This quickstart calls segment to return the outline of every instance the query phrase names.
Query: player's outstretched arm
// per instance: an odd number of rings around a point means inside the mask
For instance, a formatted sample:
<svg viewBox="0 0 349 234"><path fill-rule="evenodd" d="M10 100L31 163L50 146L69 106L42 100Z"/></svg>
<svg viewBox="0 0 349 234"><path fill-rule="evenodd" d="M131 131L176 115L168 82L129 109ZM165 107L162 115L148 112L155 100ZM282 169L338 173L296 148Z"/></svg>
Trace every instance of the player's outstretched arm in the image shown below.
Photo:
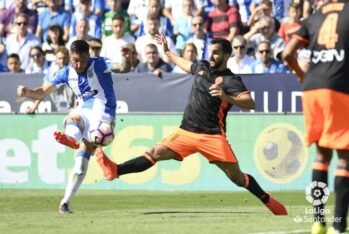
<svg viewBox="0 0 349 234"><path fill-rule="evenodd" d="M292 38L287 45L284 51L283 50L282 56L283 60L287 62L287 64L296 74L298 78L299 82L303 82L305 74L299 65L298 61L296 57L297 53L297 50L305 46L304 42L302 42L295 38Z"/></svg>
<svg viewBox="0 0 349 234"><path fill-rule="evenodd" d="M169 50L167 41L164 35L160 34L157 34L155 37L157 43L161 45L164 52L168 57L171 61L172 61L183 70L189 73L191 72L191 68L192 62L185 59L179 56L178 56Z"/></svg>
<svg viewBox="0 0 349 234"><path fill-rule="evenodd" d="M255 103L250 94L249 91L248 91L241 93L237 96L231 96L225 93L223 89L220 86L220 85L215 84L210 87L210 92L211 96L215 97L219 97L220 99L229 103L241 107L239 108L248 109L255 109Z"/></svg>
<svg viewBox="0 0 349 234"><path fill-rule="evenodd" d="M119 73L126 73L131 71L132 65L132 53L130 49L126 47L122 47L121 51L123 59L122 63L116 63L112 64L112 72Z"/></svg>
<svg viewBox="0 0 349 234"><path fill-rule="evenodd" d="M18 86L17 91L18 96L22 97L26 97L30 98L34 100L41 100L43 99L49 94L53 91L57 89L55 85L51 83L47 82L44 82L42 86L34 89L29 89L28 87L20 85Z"/></svg>

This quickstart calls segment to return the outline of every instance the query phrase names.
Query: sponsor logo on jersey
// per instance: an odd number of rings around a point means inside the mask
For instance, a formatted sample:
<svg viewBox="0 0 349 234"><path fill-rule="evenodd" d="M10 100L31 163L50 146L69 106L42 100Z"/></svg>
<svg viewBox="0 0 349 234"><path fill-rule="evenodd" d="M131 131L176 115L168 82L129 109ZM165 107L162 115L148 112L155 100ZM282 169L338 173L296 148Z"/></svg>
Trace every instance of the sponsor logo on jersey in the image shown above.
<svg viewBox="0 0 349 234"><path fill-rule="evenodd" d="M82 95L83 99L88 99L96 95L97 93L98 95L98 91L96 90L91 90L84 92Z"/></svg>
<svg viewBox="0 0 349 234"><path fill-rule="evenodd" d="M331 49L329 50L313 51L312 58L312 62L316 64L320 62L324 63L327 62L331 62L336 61L340 62L344 61L345 56L345 52L343 49L339 50L333 49Z"/></svg>

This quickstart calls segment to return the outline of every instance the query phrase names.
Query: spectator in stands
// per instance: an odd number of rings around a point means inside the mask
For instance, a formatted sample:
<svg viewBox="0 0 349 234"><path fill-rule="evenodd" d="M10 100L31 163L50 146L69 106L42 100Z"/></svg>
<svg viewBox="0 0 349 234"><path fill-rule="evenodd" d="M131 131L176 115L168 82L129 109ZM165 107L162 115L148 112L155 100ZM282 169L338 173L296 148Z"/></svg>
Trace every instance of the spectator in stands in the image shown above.
<svg viewBox="0 0 349 234"><path fill-rule="evenodd" d="M239 11L236 6L229 6L226 0L211 0L215 8L208 14L207 21L207 31L212 33L213 37L218 37L226 39L230 41L237 35L241 33L242 24Z"/></svg>
<svg viewBox="0 0 349 234"><path fill-rule="evenodd" d="M290 1L288 0L266 0L271 2L267 4L271 6L270 13L271 11L271 14L267 14L268 16L275 17L280 23L284 17L285 5L285 1ZM252 13L260 6L266 3L266 1L264 0L252 0L251 7L250 6ZM286 7L288 4L287 2Z"/></svg>
<svg viewBox="0 0 349 234"><path fill-rule="evenodd" d="M15 4L15 5L10 8L3 10L0 14L0 36L7 36L14 32L14 28L15 26L13 23L15 19L15 16L21 13L27 15L28 19L27 24L28 22L28 31L31 33L35 33L37 28L38 20L38 16L36 11L28 9L27 4L27 0L14 0Z"/></svg>
<svg viewBox="0 0 349 234"><path fill-rule="evenodd" d="M178 20L183 13L183 6L182 0L175 0L177 1L169 0L165 0L163 12L164 16L165 16L170 19L171 25L175 25L177 20ZM207 0L194 0L193 3L194 3L194 7L192 10L192 15L195 16L204 16L205 6L209 5Z"/></svg>
<svg viewBox="0 0 349 234"><path fill-rule="evenodd" d="M105 9L105 0L92 0L92 4L90 8L91 12L101 17L102 17L103 14ZM79 2L79 0L64 0L64 2L65 10L71 12L76 12L78 8Z"/></svg>
<svg viewBox="0 0 349 234"><path fill-rule="evenodd" d="M56 91L50 94L50 99L53 105L53 110L51 111L56 111L62 113L66 113L75 106L75 97L71 89L65 85L61 84ZM49 81L53 79L59 70L61 69L69 63L69 53L68 49L64 46L60 46L56 49L55 60L51 65L48 70L47 74L44 78L45 81ZM31 114L35 113L39 106L42 100L36 100L33 107L27 110L26 113Z"/></svg>
<svg viewBox="0 0 349 234"><path fill-rule="evenodd" d="M208 58L209 51L208 50L211 40L211 38L208 33L205 32L204 21L204 20L202 16L194 16L192 20L191 25L194 35L187 40L187 43L194 43L197 49L197 60L207 60Z"/></svg>
<svg viewBox="0 0 349 234"><path fill-rule="evenodd" d="M255 59L250 57L246 54L247 50L247 42L244 38L243 36L239 35L233 39L232 45L233 51L233 56L229 58L228 63L227 61L227 66L233 73L238 74L249 74L252 72L251 68L251 64L255 62Z"/></svg>
<svg viewBox="0 0 349 234"><path fill-rule="evenodd" d="M87 41L90 47L89 46L89 51L90 57L100 57L101 55L102 45L103 45L101 40L97 38L92 38Z"/></svg>
<svg viewBox="0 0 349 234"><path fill-rule="evenodd" d="M278 32L278 35L282 38L283 38L286 44L288 43L293 33L300 28L300 22L299 18L300 14L300 9L299 5L295 3L291 3L288 8L288 19L283 22L282 23Z"/></svg>
<svg viewBox="0 0 349 234"><path fill-rule="evenodd" d="M262 41L258 43L257 52L257 57L256 61L252 64L251 65L252 73L261 73L259 74L266 73L288 73L289 71L284 65L273 58L272 53L272 49L268 41Z"/></svg>
<svg viewBox="0 0 349 234"><path fill-rule="evenodd" d="M47 0L30 0L31 2L29 7L34 10L36 10L39 15L40 15L41 12L47 8L46 1Z"/></svg>
<svg viewBox="0 0 349 234"><path fill-rule="evenodd" d="M135 69L140 62L138 58L138 54L136 50L135 44L133 43L129 43L125 46L130 50L132 58L131 59L131 72L134 72Z"/></svg>
<svg viewBox="0 0 349 234"><path fill-rule="evenodd" d="M183 57L185 59L194 63L196 62L197 54L197 49L194 43L187 43L184 47L181 53L181 57ZM172 73L188 73L186 72L176 65L175 65L172 71Z"/></svg>
<svg viewBox="0 0 349 234"><path fill-rule="evenodd" d="M65 45L65 41L63 39L63 30L61 26L59 25L51 25L48 30L48 35L46 40L47 41L43 43L42 48L45 54L45 58L48 63L55 61L55 51L58 47L63 46Z"/></svg>
<svg viewBox="0 0 349 234"><path fill-rule="evenodd" d="M37 29L36 34L42 41L46 41L48 32L49 26L57 24L63 27L63 39L68 42L69 36L69 29L71 22L71 15L69 12L64 10L65 9L61 7L62 0L45 0L46 5L47 4L48 8L42 11L39 15L39 23Z"/></svg>
<svg viewBox="0 0 349 234"><path fill-rule="evenodd" d="M173 36L173 27L171 24L170 20L166 17L162 15L162 9L160 0L149 0L147 8L147 14L142 14L143 18L138 18L137 20L133 20L132 25L133 30L135 31L134 36L138 37L142 36L148 33L147 23L147 18L150 17L155 18L159 18L160 22L160 29L159 29L161 33L172 38Z"/></svg>
<svg viewBox="0 0 349 234"><path fill-rule="evenodd" d="M252 11L252 14L248 22L248 26L251 28L258 22L261 17L265 16L269 16L274 19L275 29L275 30L277 33L280 27L280 22L277 18L273 16L273 4L271 0L262 0L258 6Z"/></svg>
<svg viewBox="0 0 349 234"><path fill-rule="evenodd" d="M48 63L46 62L44 53L41 47L39 46L34 46L36 47L32 47L30 51L31 62L30 64L25 71L26 74L47 74L48 70Z"/></svg>
<svg viewBox="0 0 349 234"><path fill-rule="evenodd" d="M101 53L101 56L106 57L112 60L113 63L121 63L123 58L121 48L125 46L128 43L134 43L135 41L133 37L129 35L125 35L124 32L124 18L120 15L115 15L112 20L112 28L113 34L107 37L103 40L103 45Z"/></svg>
<svg viewBox="0 0 349 234"><path fill-rule="evenodd" d="M32 47L36 46L40 46L41 44L40 40L33 34L29 32L28 31L28 16L23 13L19 13L16 17L14 22L16 26L16 33L8 36L6 42L6 50L8 54L18 54L20 58L21 64L21 68L25 70L28 66L30 61L29 52Z"/></svg>
<svg viewBox="0 0 349 234"><path fill-rule="evenodd" d="M16 54L9 54L7 57L7 71L13 73L23 73L24 71L25 70L21 69L21 62L19 56Z"/></svg>
<svg viewBox="0 0 349 234"><path fill-rule="evenodd" d="M270 44L273 51L273 53L274 59L281 60L281 54L284 49L286 44L285 44L284 40L280 37L279 37L275 31L275 23L274 19L268 16L263 16L254 27L252 27L250 31L244 35L245 39L249 42L248 47L251 51L255 52L255 49L259 43L259 42L267 40Z"/></svg>
<svg viewBox="0 0 349 234"><path fill-rule="evenodd" d="M94 37L88 34L89 30L89 22L85 18L81 18L76 25L76 36L70 38L68 42L66 43L66 47L69 48L70 48L71 43L76 40L83 40L87 41L92 38Z"/></svg>
<svg viewBox="0 0 349 234"><path fill-rule="evenodd" d="M149 44L145 46L145 50L146 62L141 63L135 68L135 72L138 73L151 73L161 78L163 73L169 73L172 71L172 67L170 65L160 58L158 49L156 45L152 44Z"/></svg>
<svg viewBox="0 0 349 234"><path fill-rule="evenodd" d="M148 10L148 6L149 0L130 0L127 12L130 18L131 22L131 30L133 33L137 31L139 22L138 21L142 19L146 19L147 18ZM133 23L136 22L136 24Z"/></svg>
<svg viewBox="0 0 349 234"><path fill-rule="evenodd" d="M249 18L250 20L251 13L250 6L253 0L229 0L229 5L232 5L238 8L239 9L240 17L241 15L241 20L244 25L247 25Z"/></svg>
<svg viewBox="0 0 349 234"><path fill-rule="evenodd" d="M125 35L132 35L130 27L131 25L130 19L126 11L121 8L121 4L120 0L107 0L107 3L110 9L111 10L104 14L102 26L103 36L109 36L113 33L112 30L112 18L116 15L121 15L124 19L124 31Z"/></svg>
<svg viewBox="0 0 349 234"><path fill-rule="evenodd" d="M70 30L70 37L72 37L76 36L76 26L78 22L82 19L86 19L87 20L89 25L89 29L88 34L96 38L97 38L101 39L102 35L102 18L99 16L93 13L90 9L92 0L79 0L79 2L78 9L72 14Z"/></svg>
<svg viewBox="0 0 349 234"><path fill-rule="evenodd" d="M159 33L160 23L160 21L158 17L148 16L147 21L148 34L145 35L138 38L137 39L135 43L137 51L139 55L140 61L143 62L145 61L145 50L144 45L150 44L154 44L159 47L159 51L162 51L160 46L156 43L155 36L155 35ZM168 45L171 51L175 51L175 47L173 41L168 37L166 37L168 42ZM169 61L168 57L162 52L160 52L160 56L165 62Z"/></svg>
<svg viewBox="0 0 349 234"><path fill-rule="evenodd" d="M186 42L193 34L193 32L191 26L191 21L192 23L194 5L193 0L181 0L182 4L182 13L178 18L175 23L174 28L174 33L176 36L176 49L178 53L180 53L184 46Z"/></svg>

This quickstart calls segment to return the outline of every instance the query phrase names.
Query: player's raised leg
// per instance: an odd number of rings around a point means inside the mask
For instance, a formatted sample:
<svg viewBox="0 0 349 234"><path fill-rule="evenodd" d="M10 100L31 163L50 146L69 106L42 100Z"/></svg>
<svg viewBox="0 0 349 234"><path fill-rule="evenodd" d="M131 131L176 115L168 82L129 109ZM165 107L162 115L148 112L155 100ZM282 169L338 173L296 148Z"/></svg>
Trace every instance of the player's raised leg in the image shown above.
<svg viewBox="0 0 349 234"><path fill-rule="evenodd" d="M80 142L82 138L82 134L83 122L81 118L78 114L72 114L68 115L65 125L65 130L64 132L58 131L58 130L54 132L54 137L56 141L62 144L74 149L78 149L79 147L79 142Z"/></svg>
<svg viewBox="0 0 349 234"><path fill-rule="evenodd" d="M101 167L104 173L105 178L110 181L122 175L132 173L136 173L144 171L155 165L157 161L173 159L177 158L178 156L177 154L166 147L162 145L155 145L142 155L134 158L123 163L118 165L109 159L105 154L101 148L96 149L96 153L97 161Z"/></svg>
<svg viewBox="0 0 349 234"><path fill-rule="evenodd" d="M216 162L213 163L220 168L227 176L233 183L240 187L244 187L253 194L264 203L267 208L275 215L288 215L287 211L284 205L275 199L268 193L263 190L253 176L246 173L242 173L239 167L238 163Z"/></svg>

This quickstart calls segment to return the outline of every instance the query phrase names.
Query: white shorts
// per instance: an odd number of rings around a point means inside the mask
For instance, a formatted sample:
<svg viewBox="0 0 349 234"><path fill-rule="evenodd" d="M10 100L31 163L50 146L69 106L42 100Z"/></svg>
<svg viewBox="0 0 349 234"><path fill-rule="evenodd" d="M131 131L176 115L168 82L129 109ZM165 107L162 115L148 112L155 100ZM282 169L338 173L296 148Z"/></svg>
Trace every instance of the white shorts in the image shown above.
<svg viewBox="0 0 349 234"><path fill-rule="evenodd" d="M66 122L66 119L70 117L68 116L76 115L80 116L83 122L84 127L84 131L82 133L82 138L88 141L89 142L91 142L88 133L93 130L97 129L100 122L101 121L107 122L111 124L114 129L115 123L115 118L109 114L104 112L105 108L105 107L104 103L95 100L92 107L85 107L79 106L74 109L69 113L64 122Z"/></svg>

